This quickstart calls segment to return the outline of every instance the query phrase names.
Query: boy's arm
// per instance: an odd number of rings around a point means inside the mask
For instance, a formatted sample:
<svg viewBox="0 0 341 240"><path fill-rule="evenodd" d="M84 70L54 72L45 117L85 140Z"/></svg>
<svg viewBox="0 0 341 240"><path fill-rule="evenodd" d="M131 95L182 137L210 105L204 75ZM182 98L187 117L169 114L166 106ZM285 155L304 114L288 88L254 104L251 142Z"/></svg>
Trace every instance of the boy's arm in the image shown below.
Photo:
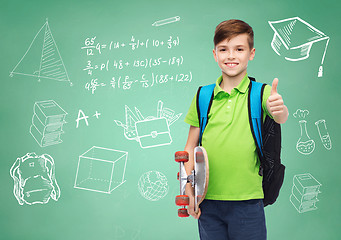
<svg viewBox="0 0 341 240"><path fill-rule="evenodd" d="M284 104L284 102L281 95L277 92L278 79L276 78L275 77L272 84L271 93L266 103L267 109L273 118L277 123L282 124L286 122L288 118L289 113L287 108Z"/></svg>
<svg viewBox="0 0 341 240"><path fill-rule="evenodd" d="M184 164L187 176L191 174L193 169L194 169L194 148L199 145L198 144L199 140L200 128L192 126L190 126L187 142L184 150L188 152L189 154L189 161ZM191 183L187 183L186 186L185 191L186 193L189 197L190 202L188 208L188 214L192 215L195 219L199 218L201 213L199 208L199 213L197 214L195 213L194 208L194 190L191 185Z"/></svg>

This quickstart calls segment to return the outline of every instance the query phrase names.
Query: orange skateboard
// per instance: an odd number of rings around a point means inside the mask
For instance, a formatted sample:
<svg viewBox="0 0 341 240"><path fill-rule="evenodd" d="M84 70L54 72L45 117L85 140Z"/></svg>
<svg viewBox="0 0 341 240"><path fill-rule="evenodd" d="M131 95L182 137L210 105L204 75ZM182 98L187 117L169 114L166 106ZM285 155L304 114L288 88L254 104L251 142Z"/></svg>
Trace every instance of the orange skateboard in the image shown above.
<svg viewBox="0 0 341 240"><path fill-rule="evenodd" d="M187 175L185 170L184 163L189 161L189 153L185 151L179 151L175 153L175 161L180 163L180 169L178 173L178 179L180 182L180 195L176 195L175 204L182 207L178 211L178 217L188 217L189 215L186 208L189 204L189 197L185 193L185 188L187 183L191 183L191 184L194 189L195 212L198 213L200 203L204 200L207 190L209 179L209 168L207 155L206 150L202 147L199 146L194 149L194 169L191 174L192 175Z"/></svg>

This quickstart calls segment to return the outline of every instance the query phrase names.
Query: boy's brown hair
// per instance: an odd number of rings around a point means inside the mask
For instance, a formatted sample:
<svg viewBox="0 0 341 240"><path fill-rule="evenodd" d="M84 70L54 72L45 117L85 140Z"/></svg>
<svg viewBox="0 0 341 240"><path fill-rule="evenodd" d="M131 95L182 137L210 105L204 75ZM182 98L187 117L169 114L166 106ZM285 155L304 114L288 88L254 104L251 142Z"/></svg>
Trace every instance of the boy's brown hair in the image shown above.
<svg viewBox="0 0 341 240"><path fill-rule="evenodd" d="M224 21L217 25L216 30L215 28L214 42L214 46L215 48L217 44L226 39L229 41L232 38L240 34L248 33L248 41L250 49L250 50L253 48L254 44L254 33L252 27L245 22L241 20L233 19L230 20Z"/></svg>

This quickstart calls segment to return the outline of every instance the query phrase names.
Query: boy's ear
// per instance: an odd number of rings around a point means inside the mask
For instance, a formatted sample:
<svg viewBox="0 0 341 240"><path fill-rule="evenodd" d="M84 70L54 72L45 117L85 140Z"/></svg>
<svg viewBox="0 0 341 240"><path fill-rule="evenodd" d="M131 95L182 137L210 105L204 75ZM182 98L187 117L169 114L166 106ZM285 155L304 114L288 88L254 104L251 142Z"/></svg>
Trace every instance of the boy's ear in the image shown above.
<svg viewBox="0 0 341 240"><path fill-rule="evenodd" d="M215 49L213 49L213 54L216 62L217 62L217 58Z"/></svg>
<svg viewBox="0 0 341 240"><path fill-rule="evenodd" d="M255 48L252 48L251 51L250 55L249 60L253 60L255 56Z"/></svg>

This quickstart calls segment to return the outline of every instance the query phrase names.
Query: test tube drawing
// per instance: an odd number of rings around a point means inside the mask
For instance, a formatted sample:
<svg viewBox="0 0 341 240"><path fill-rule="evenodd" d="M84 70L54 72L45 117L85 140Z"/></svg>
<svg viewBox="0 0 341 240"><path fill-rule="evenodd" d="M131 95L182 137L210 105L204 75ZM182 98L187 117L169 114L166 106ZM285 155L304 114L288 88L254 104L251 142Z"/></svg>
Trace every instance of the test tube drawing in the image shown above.
<svg viewBox="0 0 341 240"><path fill-rule="evenodd" d="M315 122L315 124L317 127L319 134L321 140L324 146L327 150L330 150L332 147L332 145L329 133L328 133L326 125L324 118L323 120L318 120L320 121Z"/></svg>
<svg viewBox="0 0 341 240"><path fill-rule="evenodd" d="M314 140L310 138L307 132L307 128L306 125L307 121L303 120L300 120L299 122L301 130L301 135L297 142L296 147L297 150L302 154L307 155L311 154L314 150L315 148L315 144Z"/></svg>
<svg viewBox="0 0 341 240"><path fill-rule="evenodd" d="M173 17L157 21L152 24L152 26L159 27L157 26L161 26L163 25L172 23L180 21L180 17L178 16L174 16L176 17Z"/></svg>

